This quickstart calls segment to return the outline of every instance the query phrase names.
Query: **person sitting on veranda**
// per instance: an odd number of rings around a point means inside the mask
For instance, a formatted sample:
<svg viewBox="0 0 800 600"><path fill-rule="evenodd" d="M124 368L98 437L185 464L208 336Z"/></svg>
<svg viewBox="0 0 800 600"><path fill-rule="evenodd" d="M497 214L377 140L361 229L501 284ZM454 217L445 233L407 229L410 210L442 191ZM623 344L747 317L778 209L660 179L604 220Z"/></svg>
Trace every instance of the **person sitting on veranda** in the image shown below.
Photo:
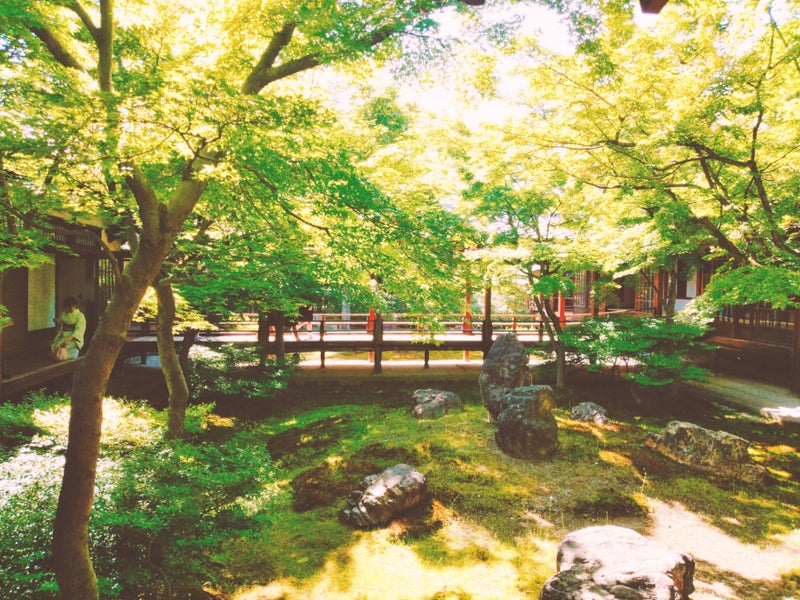
<svg viewBox="0 0 800 600"><path fill-rule="evenodd" d="M86 328L86 320L79 308L77 300L73 297L67 297L63 303L63 310L55 321L57 326L56 335L50 346L53 358L58 361L71 360L77 358L83 345Z"/></svg>

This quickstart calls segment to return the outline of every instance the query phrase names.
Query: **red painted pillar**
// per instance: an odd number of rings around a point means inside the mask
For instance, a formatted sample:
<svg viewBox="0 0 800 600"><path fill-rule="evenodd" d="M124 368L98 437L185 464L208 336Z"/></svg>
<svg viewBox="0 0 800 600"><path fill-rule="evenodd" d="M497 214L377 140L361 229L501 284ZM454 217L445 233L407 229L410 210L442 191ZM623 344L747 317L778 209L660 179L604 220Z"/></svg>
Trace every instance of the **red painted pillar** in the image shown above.
<svg viewBox="0 0 800 600"><path fill-rule="evenodd" d="M471 304L471 293L469 283L466 284L465 305L462 326L462 333L467 334L472 334L472 315L470 310Z"/></svg>
<svg viewBox="0 0 800 600"><path fill-rule="evenodd" d="M561 325L564 326L566 325L566 300L563 293L559 292L558 298L558 302L559 320Z"/></svg>

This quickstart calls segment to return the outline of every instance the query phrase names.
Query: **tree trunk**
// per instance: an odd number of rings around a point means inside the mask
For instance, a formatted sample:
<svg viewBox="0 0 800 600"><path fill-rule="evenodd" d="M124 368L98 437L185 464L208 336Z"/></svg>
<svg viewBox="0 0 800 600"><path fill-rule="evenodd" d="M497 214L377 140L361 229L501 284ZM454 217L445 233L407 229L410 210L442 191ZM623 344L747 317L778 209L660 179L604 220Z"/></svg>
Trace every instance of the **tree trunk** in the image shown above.
<svg viewBox="0 0 800 600"><path fill-rule="evenodd" d="M562 327L559 316L553 306L552 298L534 295L533 299L537 310L547 331L553 350L556 356L556 388L563 388L566 384L566 350L561 340Z"/></svg>
<svg viewBox="0 0 800 600"><path fill-rule="evenodd" d="M257 346L259 359L259 365L263 367L266 365L269 351L269 337L271 321L268 315L262 312L258 312Z"/></svg>
<svg viewBox="0 0 800 600"><path fill-rule="evenodd" d="M555 344L556 362L556 388L563 389L566 384L566 351L563 343L559 341Z"/></svg>
<svg viewBox="0 0 800 600"><path fill-rule="evenodd" d="M189 355L191 348L194 344L199 334L199 330L194 328L188 328L183 331L182 340L178 354L179 363L185 378L189 372ZM191 388L190 390L190 397L191 395Z"/></svg>
<svg viewBox="0 0 800 600"><path fill-rule="evenodd" d="M117 357L125 341L128 327L147 286L147 281L134 283L126 275L114 295L88 348L85 358L76 371L73 380L68 444L62 484L54 526L53 547L54 564L61 600L94 600L98 598L95 574L89 554L88 522L93 500L102 423L102 405L108 380Z"/></svg>
<svg viewBox="0 0 800 600"><path fill-rule="evenodd" d="M159 281L153 285L157 297L158 309L158 314L156 334L160 365L166 382L168 393L168 423L166 436L169 440L183 437L185 426L186 410L188 405L189 391L174 340L173 331L176 310L173 289L169 282Z"/></svg>
<svg viewBox="0 0 800 600"><path fill-rule="evenodd" d="M142 241L120 279L82 362L73 378L68 440L62 485L54 524L53 551L54 568L61 600L98 600L98 593L95 574L89 553L88 523L93 501L102 424L102 406L107 384L116 359L126 340L127 330L147 288L156 277L177 233L206 187L206 183L186 180L175 190L169 204L158 203L152 190L138 171L133 170L128 181L140 205L143 226Z"/></svg>
<svg viewBox="0 0 800 600"><path fill-rule="evenodd" d="M671 269L664 272L667 280L665 286L664 314L667 324L673 324L674 322L677 295L678 273L677 269Z"/></svg>

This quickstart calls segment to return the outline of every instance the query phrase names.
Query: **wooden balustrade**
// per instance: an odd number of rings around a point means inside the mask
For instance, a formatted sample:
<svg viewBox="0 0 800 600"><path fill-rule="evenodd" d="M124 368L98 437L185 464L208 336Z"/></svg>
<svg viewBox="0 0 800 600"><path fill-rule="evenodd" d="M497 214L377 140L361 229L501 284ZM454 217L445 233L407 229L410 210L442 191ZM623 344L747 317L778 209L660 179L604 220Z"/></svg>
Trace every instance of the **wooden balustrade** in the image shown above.
<svg viewBox="0 0 800 600"><path fill-rule="evenodd" d="M439 351L460 351L468 361L471 351L487 352L496 336L506 332L514 332L523 344L530 347L545 344L548 340L544 325L538 315L524 314L495 314L490 321L470 319L469 327L465 327L464 315L458 314L444 315L432 325L425 323L418 315L392 314L384 316L372 312L368 313L319 313L314 316L312 330L296 337L285 322L279 324L271 323L266 331L267 323L254 314L240 314L238 319L218 322L218 330L201 332L195 343L210 346L226 343L261 344L268 354L282 357L289 353L319 353L320 367L325 368L326 352L367 352L375 372L380 374L384 352L397 351L416 351L424 353L424 366L428 368L431 353ZM134 328L124 355L132 356L155 352L155 336L137 334ZM591 315L577 314L564 318L564 324L569 325L580 322ZM177 335L176 344L183 340ZM617 314L630 311L616 311Z"/></svg>

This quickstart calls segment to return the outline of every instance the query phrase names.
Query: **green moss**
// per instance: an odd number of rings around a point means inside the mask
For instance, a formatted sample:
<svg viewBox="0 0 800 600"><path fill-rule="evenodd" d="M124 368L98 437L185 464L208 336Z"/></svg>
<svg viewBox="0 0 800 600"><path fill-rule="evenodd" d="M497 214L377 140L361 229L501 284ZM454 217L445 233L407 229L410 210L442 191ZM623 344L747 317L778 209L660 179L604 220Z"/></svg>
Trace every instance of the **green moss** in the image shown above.
<svg viewBox="0 0 800 600"><path fill-rule="evenodd" d="M276 460L299 453L304 450L321 451L336 443L352 420L346 415L335 415L318 420L301 427L291 427L271 437L267 442L267 448L271 455Z"/></svg>
<svg viewBox="0 0 800 600"><path fill-rule="evenodd" d="M560 448L547 460L528 461L507 457L494 443L495 427L478 401L470 402L463 411L420 422L409 415L412 390L432 386L477 396L477 371L425 378L421 368L414 378L346 374L332 378L300 373L296 382L276 400L274 411L256 421L232 418L207 421L195 437L199 447L234 446L240 451L209 479L205 455L184 454L197 477L186 482L187 499L208 492L216 477L229 479L226 469L240 468L266 448L274 461L269 489L270 501L258 528L247 527L244 518L229 522L237 526L213 530L203 546L173 545L168 565L193 562L203 568L203 581L213 581L223 597L237 598L237 591L271 585L261 596L293 600L331 592L332 597L364 598L384 596L372 587L394 569L404 572L407 598L493 598L516 600L537 597L545 580L555 572L556 546L566 532L597 522L648 525L647 501L679 504L735 539L757 544L773 540L800 524L797 442L794 431L761 423L753 455L774 474L766 485L751 486L700 476L650 450L643 441L667 422L665 415L641 416L622 400L612 407L613 424L603 427L570 421L566 408L557 408ZM338 516L348 493L365 477L403 461L425 474L432 499L383 528L359 532L339 523ZM108 415L119 413L119 430L108 420L109 455L122 460L133 444L143 444L143 430L156 439L159 420L131 406L108 406ZM763 583L724 579L738 597L777 599L797 595L798 574L789 572L782 582ZM20 534L46 547L50 538L45 528L30 530L8 521L4 538L23 548ZM64 435L64 405L59 412L37 412L36 426ZM173 569L174 589L197 588L198 582ZM728 577L730 573L702 571L697 577L705 582ZM31 523L43 503L32 498L27 514ZM702 426L711 413L705 408L691 413ZM108 519L116 514L105 500L95 510L109 510ZM139 474L148 461L140 460L129 467ZM579 396L593 387L588 380L574 393ZM163 484L150 476L144 488ZM230 489L249 486L251 476Z"/></svg>
<svg viewBox="0 0 800 600"><path fill-rule="evenodd" d="M613 488L601 488L593 491L589 498L576 498L570 507L573 512L580 515L611 518L631 516L641 516L647 513L647 507L638 500L631 494L622 492Z"/></svg>

